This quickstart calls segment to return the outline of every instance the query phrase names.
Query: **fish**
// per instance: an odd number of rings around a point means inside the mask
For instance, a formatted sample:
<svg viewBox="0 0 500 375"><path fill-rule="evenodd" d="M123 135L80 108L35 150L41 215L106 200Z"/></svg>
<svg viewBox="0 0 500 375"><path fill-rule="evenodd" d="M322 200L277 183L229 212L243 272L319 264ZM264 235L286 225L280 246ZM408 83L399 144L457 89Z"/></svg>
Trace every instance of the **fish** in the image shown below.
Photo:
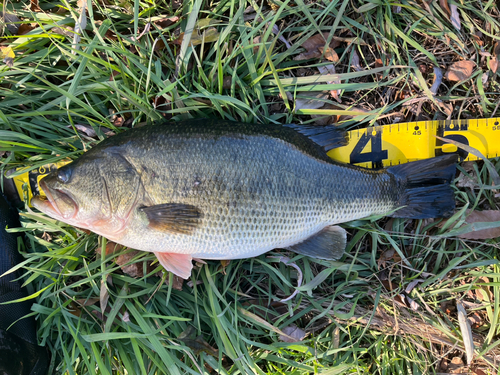
<svg viewBox="0 0 500 375"><path fill-rule="evenodd" d="M348 142L346 133L333 126L312 126L297 124L254 124L212 119L199 119L133 128L104 140L75 160L44 177L39 184L47 196L35 196L30 203L48 216L74 226L92 231L126 247L154 253L163 268L185 279L191 275L193 259L218 260L242 259L257 256L274 249L284 249L320 259L334 260L342 257L346 246L346 231L338 224L375 215L418 219L447 216L454 210L455 201L451 182L455 175L457 156L451 154L375 170L335 162L327 156L327 152Z"/></svg>

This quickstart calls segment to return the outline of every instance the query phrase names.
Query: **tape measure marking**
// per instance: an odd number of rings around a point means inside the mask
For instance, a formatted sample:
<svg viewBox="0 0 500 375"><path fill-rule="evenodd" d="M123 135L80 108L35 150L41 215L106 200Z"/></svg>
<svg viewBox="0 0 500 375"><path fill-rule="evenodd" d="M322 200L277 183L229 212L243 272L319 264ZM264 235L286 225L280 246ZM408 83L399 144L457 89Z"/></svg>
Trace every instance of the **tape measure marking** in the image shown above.
<svg viewBox="0 0 500 375"><path fill-rule="evenodd" d="M492 118L489 119L429 121L413 122L381 126L355 130L349 132L349 141L348 145L328 151L328 155L333 159L341 162L354 164L370 168L377 168L400 164L450 153L458 153L462 160L477 160L477 156L471 155L466 151L459 149L454 145L446 143L436 138L435 135L459 142L477 149L487 158L499 157L500 151L500 118Z"/></svg>

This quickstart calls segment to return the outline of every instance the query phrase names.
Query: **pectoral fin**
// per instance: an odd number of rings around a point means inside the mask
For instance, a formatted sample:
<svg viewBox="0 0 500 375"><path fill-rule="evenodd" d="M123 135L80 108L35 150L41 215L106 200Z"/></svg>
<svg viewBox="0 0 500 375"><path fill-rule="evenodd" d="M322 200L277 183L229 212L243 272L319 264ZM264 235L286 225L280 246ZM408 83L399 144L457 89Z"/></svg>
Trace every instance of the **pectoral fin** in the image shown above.
<svg viewBox="0 0 500 375"><path fill-rule="evenodd" d="M162 266L167 270L184 279L188 279L190 277L192 268L193 268L192 261L192 256L188 254L169 253L165 253L155 252L156 257Z"/></svg>
<svg viewBox="0 0 500 375"><path fill-rule="evenodd" d="M328 226L312 236L301 242L291 246L288 249L300 254L306 255L315 258L333 260L341 258L344 253L346 245L346 231L342 228L338 226Z"/></svg>
<svg viewBox="0 0 500 375"><path fill-rule="evenodd" d="M201 223L202 213L196 206L176 203L168 203L140 208L141 211L145 213L149 222L149 226L154 229L168 232L186 234L191 234Z"/></svg>

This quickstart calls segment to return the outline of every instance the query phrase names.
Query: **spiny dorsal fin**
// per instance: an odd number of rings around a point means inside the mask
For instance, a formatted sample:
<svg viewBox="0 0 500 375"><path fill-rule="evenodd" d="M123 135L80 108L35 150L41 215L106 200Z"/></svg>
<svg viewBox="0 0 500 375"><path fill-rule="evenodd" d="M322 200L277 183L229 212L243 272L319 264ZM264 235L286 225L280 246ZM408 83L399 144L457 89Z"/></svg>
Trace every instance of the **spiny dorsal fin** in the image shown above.
<svg viewBox="0 0 500 375"><path fill-rule="evenodd" d="M150 227L157 230L183 234L190 234L201 224L202 212L195 206L186 204L174 203L167 203L146 207L141 207L140 210L146 214Z"/></svg>
<svg viewBox="0 0 500 375"><path fill-rule="evenodd" d="M346 245L346 231L342 228L338 226L328 226L317 233L303 241L287 248L297 253L320 259L335 260L341 258L344 253Z"/></svg>
<svg viewBox="0 0 500 375"><path fill-rule="evenodd" d="M348 141L348 136L346 132L332 125L322 126L305 125L293 124L287 124L283 126L293 129L299 133L307 137L314 142L320 146L323 147L326 152L338 147L347 145Z"/></svg>

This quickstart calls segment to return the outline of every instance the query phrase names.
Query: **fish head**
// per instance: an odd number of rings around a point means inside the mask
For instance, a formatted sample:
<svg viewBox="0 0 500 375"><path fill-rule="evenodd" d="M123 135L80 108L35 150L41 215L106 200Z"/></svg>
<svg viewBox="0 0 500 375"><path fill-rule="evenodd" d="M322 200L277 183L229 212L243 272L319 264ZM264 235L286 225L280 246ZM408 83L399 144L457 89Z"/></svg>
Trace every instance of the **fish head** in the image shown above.
<svg viewBox="0 0 500 375"><path fill-rule="evenodd" d="M41 189L45 192L46 196L35 196L32 200L32 205L49 216L72 225L89 228L94 221L110 217L109 207L109 203L104 201L103 191L105 195L105 182L101 176L99 165L100 160L88 160L84 163L77 161L64 166L49 174L42 179L39 184Z"/></svg>

